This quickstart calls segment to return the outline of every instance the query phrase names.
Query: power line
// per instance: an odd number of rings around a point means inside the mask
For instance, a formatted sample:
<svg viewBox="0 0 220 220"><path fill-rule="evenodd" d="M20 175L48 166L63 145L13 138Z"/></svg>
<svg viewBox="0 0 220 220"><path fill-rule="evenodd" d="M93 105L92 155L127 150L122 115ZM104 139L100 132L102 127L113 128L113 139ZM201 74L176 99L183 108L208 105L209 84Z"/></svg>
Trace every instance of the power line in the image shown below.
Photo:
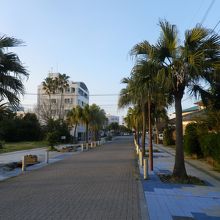
<svg viewBox="0 0 220 220"><path fill-rule="evenodd" d="M119 96L119 94L115 94L117 93L113 94L91 94L87 96ZM48 96L48 94L42 93L36 94L38 93L26 93L23 95L39 96L37 95L44 96ZM77 96L83 96L79 94L65 94L67 93L63 94L66 98L66 96L71 96L71 97L75 96L79 97ZM55 95L62 95L59 93L54 93L56 94L51 94L52 96Z"/></svg>
<svg viewBox="0 0 220 220"><path fill-rule="evenodd" d="M191 20L190 25L191 27L191 25L193 22L193 21L198 13L199 13L203 4L204 4L204 0L200 3L200 4L198 8L194 14Z"/></svg>
<svg viewBox="0 0 220 220"><path fill-rule="evenodd" d="M204 15L202 19L201 24L202 25L206 19L211 9L215 2L215 0L212 0L212 1L209 6Z"/></svg>
<svg viewBox="0 0 220 220"><path fill-rule="evenodd" d="M219 20L213 29L213 32L220 23L220 20Z"/></svg>

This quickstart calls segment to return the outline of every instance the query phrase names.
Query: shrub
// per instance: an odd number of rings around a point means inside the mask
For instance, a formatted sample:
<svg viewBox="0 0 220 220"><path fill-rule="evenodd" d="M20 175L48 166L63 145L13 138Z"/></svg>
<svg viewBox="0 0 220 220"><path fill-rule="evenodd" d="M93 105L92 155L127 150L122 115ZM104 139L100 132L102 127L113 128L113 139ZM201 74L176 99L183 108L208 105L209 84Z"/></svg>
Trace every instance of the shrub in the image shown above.
<svg viewBox="0 0 220 220"><path fill-rule="evenodd" d="M59 137L59 132L55 131L53 132L49 132L47 135L46 139L48 143L49 147L50 145L51 150L54 149L54 145L58 143L59 141L60 135Z"/></svg>
<svg viewBox="0 0 220 220"><path fill-rule="evenodd" d="M198 127L197 123L191 123L186 126L186 128L184 138L184 149L186 153L190 155L195 154L198 156L202 156L202 153L199 141L198 132L197 133Z"/></svg>
<svg viewBox="0 0 220 220"><path fill-rule="evenodd" d="M173 138L173 133L174 129L170 127L166 128L165 128L163 132L163 144L167 146L172 145L176 144L175 143L174 139Z"/></svg>
<svg viewBox="0 0 220 220"><path fill-rule="evenodd" d="M68 127L66 123L60 120L56 120L50 119L48 123L44 128L44 132L46 135L46 140L47 138L47 134L55 132L59 133L57 134L59 137L58 142L61 142L61 136L66 136L66 140L65 138L64 142L67 142L71 140L71 137L69 132Z"/></svg>
<svg viewBox="0 0 220 220"><path fill-rule="evenodd" d="M5 145L5 141L1 140L0 141L0 149L3 149L4 145Z"/></svg>
<svg viewBox="0 0 220 220"><path fill-rule="evenodd" d="M35 114L29 113L28 113L22 118L16 117L6 118L1 121L0 122L0 139L2 139L9 142L24 141L35 141L40 139L42 133L40 125Z"/></svg>
<svg viewBox="0 0 220 220"><path fill-rule="evenodd" d="M205 157L211 157L216 161L219 163L220 163L220 133L211 133L204 135L200 137L199 138L200 145L203 153Z"/></svg>

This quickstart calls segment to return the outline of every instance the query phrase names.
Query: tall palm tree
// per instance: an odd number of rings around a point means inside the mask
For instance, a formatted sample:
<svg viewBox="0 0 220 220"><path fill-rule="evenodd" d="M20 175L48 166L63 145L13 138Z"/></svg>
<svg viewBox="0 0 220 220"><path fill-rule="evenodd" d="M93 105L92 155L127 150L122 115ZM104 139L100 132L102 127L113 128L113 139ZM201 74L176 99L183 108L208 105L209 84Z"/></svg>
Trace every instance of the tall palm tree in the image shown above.
<svg viewBox="0 0 220 220"><path fill-rule="evenodd" d="M143 121L146 121L146 117L147 117L149 134L149 151L150 169L153 170L153 152L152 135L153 137L152 126L154 122L153 116L156 114L152 114L154 109L154 113L156 109L163 108L164 108L166 104L166 96L159 83L158 82L157 77L158 67L154 62L148 61L144 59L140 59L142 60L138 60L132 71L132 76L135 82L136 90L141 96L142 94L143 103L145 103L143 106ZM145 141L146 125L145 128L143 123L143 130L142 134L143 138L142 141L144 146Z"/></svg>
<svg viewBox="0 0 220 220"><path fill-rule="evenodd" d="M59 73L58 77L55 78L55 80L56 86L61 95L60 104L59 115L59 119L63 119L64 114L63 109L64 105L63 104L63 94L65 90L65 89L69 87L68 80L69 80L69 76L68 76L65 74L61 74Z"/></svg>
<svg viewBox="0 0 220 220"><path fill-rule="evenodd" d="M86 143L88 143L89 139L89 123L91 119L90 108L91 107L87 104L86 104L83 109L82 112L82 123L84 123L86 127Z"/></svg>
<svg viewBox="0 0 220 220"><path fill-rule="evenodd" d="M181 101L186 88L186 87L191 88L192 85L197 84L200 79L205 79L205 75L215 72L220 66L220 55L219 51L220 45L220 37L213 32L198 25L194 28L185 32L185 39L182 45L179 43L177 27L166 21L160 21L159 23L161 30L160 38L155 46L146 41L139 44L139 47L134 49L139 49L138 54L145 57L148 60L152 60L160 65L159 76L161 81L163 81L163 86L168 89L173 98L175 103L176 119L176 148L175 163L173 172L173 176L186 179L187 175L184 162L182 119L182 108Z"/></svg>
<svg viewBox="0 0 220 220"><path fill-rule="evenodd" d="M173 175L179 177L183 178L187 176L184 161L182 119L182 108L181 101L186 87L190 87L192 84L196 84L201 78L205 79L205 75L215 72L220 66L220 37L211 31L200 26L194 28L185 32L185 40L183 45L179 45L177 30L176 26L171 24L166 21L160 22L161 32L161 37L156 45L158 54L160 55L160 61L163 66L162 71L167 73L166 74L165 84L170 88L170 92L173 96L175 101L176 121L176 154Z"/></svg>
<svg viewBox="0 0 220 220"><path fill-rule="evenodd" d="M133 76L126 78L124 78L122 79L122 83L126 84L126 88L123 88L120 92L119 100L118 102L118 106L119 108L123 108L128 106L132 104L136 106L136 110L138 108L140 109L140 113L142 116L142 129L141 144L143 157L145 154L145 141L146 129L146 125L147 103L145 98L144 91L141 89L144 87L138 87L137 84L136 80L133 73ZM139 137L138 132L136 136L137 140L136 140L138 144L139 142Z"/></svg>
<svg viewBox="0 0 220 220"><path fill-rule="evenodd" d="M10 104L14 106L18 106L20 101L18 96L20 95L18 94L24 94L24 87L22 82L22 78L23 76L28 77L29 75L26 69L21 62L19 58L16 54L12 52L8 52L8 48L12 48L15 47L20 46L24 43L23 42L17 39L9 37L3 36L1 36L0 39L0 101L4 100L4 99L8 100Z"/></svg>
<svg viewBox="0 0 220 220"><path fill-rule="evenodd" d="M52 77L48 77L42 82L43 88L43 89L48 96L49 98L49 118L53 117L52 116L51 111L51 95L55 93L56 89L56 85L55 81Z"/></svg>

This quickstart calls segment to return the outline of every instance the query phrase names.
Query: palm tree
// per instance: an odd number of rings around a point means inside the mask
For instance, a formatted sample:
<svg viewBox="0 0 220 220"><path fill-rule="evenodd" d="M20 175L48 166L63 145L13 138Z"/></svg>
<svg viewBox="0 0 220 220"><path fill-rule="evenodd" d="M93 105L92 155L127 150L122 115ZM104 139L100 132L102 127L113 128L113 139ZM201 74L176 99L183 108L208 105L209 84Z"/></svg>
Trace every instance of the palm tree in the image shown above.
<svg viewBox="0 0 220 220"><path fill-rule="evenodd" d="M132 107L134 108L130 107L128 109L127 114L125 118L124 119L126 124L129 129L134 130L135 134L135 139L139 146L139 133L140 129L142 126L142 122L141 109L137 106Z"/></svg>
<svg viewBox="0 0 220 220"><path fill-rule="evenodd" d="M160 59L163 66L162 71L166 71L166 75L165 84L170 88L170 92L173 96L175 101L176 121L176 154L173 175L182 178L187 177L184 161L182 122L182 107L181 102L185 89L185 88L197 83L201 78L205 79L205 75L215 72L220 66L220 55L219 51L220 45L220 37L211 31L200 26L194 28L185 32L185 40L183 45L178 44L177 26L169 24L166 20L165 22L160 22L161 32L161 37L157 44L157 53L160 54Z"/></svg>
<svg viewBox="0 0 220 220"><path fill-rule="evenodd" d="M155 111L166 107L166 103L167 99L165 94L162 90L160 85L158 82L157 77L158 67L154 62L148 61L144 59L140 59L133 68L132 73L133 78L135 82L136 90L137 91L138 91L139 96L142 96L143 110L143 121L146 121L147 116L149 135L149 151L150 169L153 170L153 152L152 135L153 137L152 127L154 120L153 116L155 116L156 115L151 113L155 112ZM143 123L142 140L142 144L144 145L145 144L145 140L146 126L145 127Z"/></svg>
<svg viewBox="0 0 220 220"><path fill-rule="evenodd" d="M82 108L78 105L74 108L72 108L72 110L68 112L67 116L67 120L66 118L68 124L70 127L74 126L74 136L76 139L76 133L78 124L81 122L82 118Z"/></svg>
<svg viewBox="0 0 220 220"><path fill-rule="evenodd" d="M128 106L132 104L136 106L136 110L138 107L140 110L140 115L142 115L142 133L141 140L142 154L144 157L145 153L145 143L146 127L146 123L147 105L144 93L145 92L141 89L144 87L137 87L137 82L133 73L133 76L127 78L123 78L121 82L126 84L126 88L124 88L120 91L120 95L118 103L118 107L121 108L127 107ZM139 142L139 137L138 132L136 136L137 140L136 140L138 144Z"/></svg>
<svg viewBox="0 0 220 220"><path fill-rule="evenodd" d="M55 80L56 88L57 88L61 95L60 103L59 118L60 120L62 117L62 120L64 115L63 110L63 94L65 90L65 89L69 87L68 80L69 80L69 76L68 76L65 74L61 74L59 73L58 77L55 78Z"/></svg>
<svg viewBox="0 0 220 220"><path fill-rule="evenodd" d="M90 108L90 107L87 103L82 110L82 122L85 124L86 128L86 143L88 143L89 139L89 123L91 119Z"/></svg>
<svg viewBox="0 0 220 220"><path fill-rule="evenodd" d="M93 140L97 141L98 139L98 135L99 131L103 126L107 120L107 118L106 118L104 110L100 108L100 107L95 104L92 104L90 107L90 119L89 126L91 130L93 133Z"/></svg>
<svg viewBox="0 0 220 220"><path fill-rule="evenodd" d="M211 110L216 111L216 110L220 110L220 101L219 103L220 97L220 75L219 73L216 73L212 74L206 74L205 77L206 81L209 86L208 90L204 88L200 85L193 85L192 89L194 94L197 96L201 96L201 97L203 104Z"/></svg>
<svg viewBox="0 0 220 220"><path fill-rule="evenodd" d="M0 101L4 100L4 99L8 100L10 104L14 106L18 106L20 101L18 97L20 93L21 94L24 94L24 88L23 84L21 80L23 76L28 77L29 75L26 69L21 62L19 58L16 54L12 52L8 52L8 48L9 48L20 46L24 43L22 41L14 38L3 36L1 36L0 39Z"/></svg>
<svg viewBox="0 0 220 220"><path fill-rule="evenodd" d="M0 121L3 120L3 119L13 115L13 113L11 109L9 108L7 103L0 103Z"/></svg>
<svg viewBox="0 0 220 220"><path fill-rule="evenodd" d="M173 98L175 103L176 119L176 148L175 163L173 172L173 176L180 178L187 178L187 175L184 162L183 140L182 121L182 108L181 101L186 88L186 87L191 88L192 85L197 84L200 79L205 79L205 75L215 72L220 66L220 55L219 51L220 45L220 37L216 34L209 30L204 28L199 25L192 29L185 32L185 39L183 45L179 44L178 34L176 26L166 21L160 21L159 23L161 30L161 34L156 46L152 45L146 41L139 44L139 55L143 56L148 60L152 60L160 66L160 70L158 71L160 79L163 83L164 88L168 89Z"/></svg>
<svg viewBox="0 0 220 220"><path fill-rule="evenodd" d="M50 77L48 77L42 82L43 88L43 89L49 97L49 117L50 119L52 115L51 112L51 94L54 94L56 90L56 84L54 79Z"/></svg>
<svg viewBox="0 0 220 220"><path fill-rule="evenodd" d="M158 106L160 105L156 106L156 107L153 112L153 117L155 120L156 136L156 144L159 144L159 128L158 128L160 123L164 123L166 124L168 123L167 108L164 106Z"/></svg>

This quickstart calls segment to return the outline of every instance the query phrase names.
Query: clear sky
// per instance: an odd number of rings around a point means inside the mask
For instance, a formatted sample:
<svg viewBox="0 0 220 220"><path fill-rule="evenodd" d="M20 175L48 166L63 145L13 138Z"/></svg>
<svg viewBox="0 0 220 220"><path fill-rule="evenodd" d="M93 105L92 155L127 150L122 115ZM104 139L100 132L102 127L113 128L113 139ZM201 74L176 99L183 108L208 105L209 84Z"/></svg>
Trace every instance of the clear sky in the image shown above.
<svg viewBox="0 0 220 220"><path fill-rule="evenodd" d="M120 90L123 86L120 82L122 78L129 76L133 62L128 54L130 49L137 43L143 40L147 40L152 43L156 42L159 35L159 30L158 23L159 19L166 19L170 22L177 25L181 36L183 36L185 30L204 20L204 26L213 29L220 19L219 8L220 10L220 1L210 0L155 0L153 1L145 0L55 0L0 0L1 11L0 16L0 35L4 34L10 36L16 37L25 41L26 46L14 49L27 68L30 74L29 79L25 83L27 93L37 93L37 87L47 76L48 72L52 70L69 75L73 81L82 81L86 83L91 94L118 94ZM90 96L90 103L95 103L100 105L107 113L122 115L123 111L117 111L117 95L110 96ZM27 95L21 100L25 107L32 107L37 101L37 95ZM193 105L193 99L184 97L183 108ZM210 10L206 13L211 3L213 4ZM220 31L220 25L217 26L216 31Z"/></svg>

